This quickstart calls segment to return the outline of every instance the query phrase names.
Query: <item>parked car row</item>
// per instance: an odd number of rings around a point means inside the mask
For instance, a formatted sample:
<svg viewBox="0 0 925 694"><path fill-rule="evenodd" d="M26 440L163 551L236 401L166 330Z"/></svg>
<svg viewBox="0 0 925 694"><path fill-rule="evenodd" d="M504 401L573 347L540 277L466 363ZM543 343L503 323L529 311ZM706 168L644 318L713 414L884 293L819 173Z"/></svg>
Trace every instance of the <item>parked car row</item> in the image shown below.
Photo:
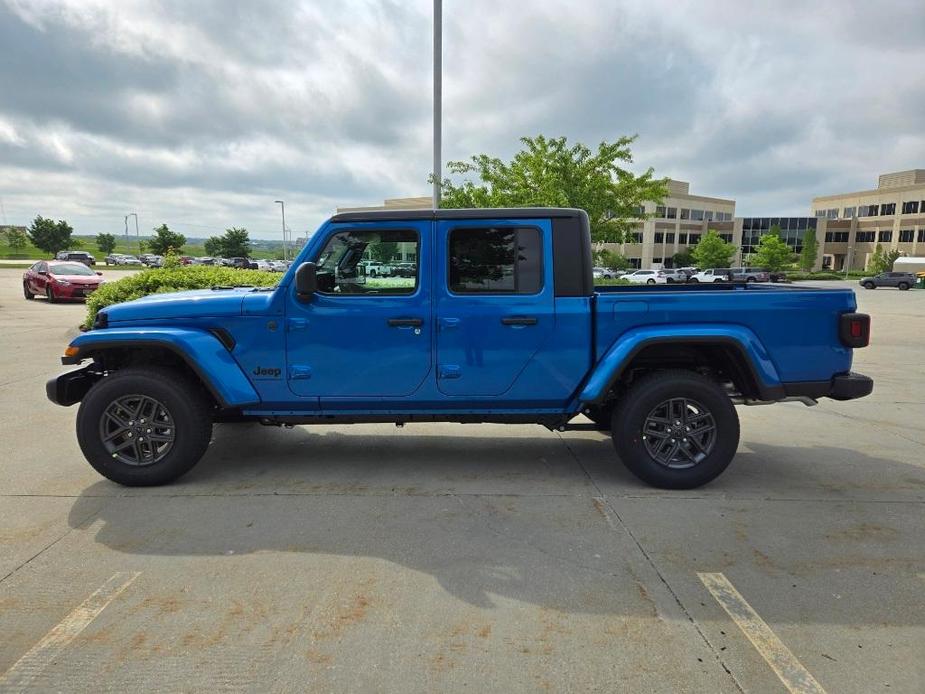
<svg viewBox="0 0 925 694"><path fill-rule="evenodd" d="M96 264L96 260L94 256L88 252L84 251L70 250L65 251L60 251L56 254L55 259L57 261L62 261L79 262L89 266L93 266Z"/></svg>
<svg viewBox="0 0 925 694"><path fill-rule="evenodd" d="M137 257L133 255L127 254L111 253L105 257L104 262L108 265L134 265L139 266L143 265L142 261Z"/></svg>

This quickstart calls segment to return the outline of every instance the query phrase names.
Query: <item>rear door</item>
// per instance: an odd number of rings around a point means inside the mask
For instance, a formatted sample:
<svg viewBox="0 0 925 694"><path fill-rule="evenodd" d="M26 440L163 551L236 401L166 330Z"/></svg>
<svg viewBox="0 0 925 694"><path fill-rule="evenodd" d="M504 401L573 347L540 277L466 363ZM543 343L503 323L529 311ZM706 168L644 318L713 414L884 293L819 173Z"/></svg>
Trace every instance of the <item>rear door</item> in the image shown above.
<svg viewBox="0 0 925 694"><path fill-rule="evenodd" d="M437 334L437 386L441 393L450 396L500 396L507 392L544 342L552 335L555 326L551 223L547 220L479 220L440 220L436 228L435 299Z"/></svg>

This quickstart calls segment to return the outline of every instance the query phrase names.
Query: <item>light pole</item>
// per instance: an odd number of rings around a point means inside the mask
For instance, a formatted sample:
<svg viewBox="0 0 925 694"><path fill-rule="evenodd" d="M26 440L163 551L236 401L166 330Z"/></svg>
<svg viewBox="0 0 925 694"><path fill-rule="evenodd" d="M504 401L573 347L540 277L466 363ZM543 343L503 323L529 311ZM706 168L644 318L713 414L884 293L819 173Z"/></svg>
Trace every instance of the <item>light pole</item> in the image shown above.
<svg viewBox="0 0 925 694"><path fill-rule="evenodd" d="M141 254L141 246L139 230L138 218L137 214L133 212L126 215L126 234L127 232L127 218L131 216L135 217L136 235L136 239L138 246L139 254Z"/></svg>
<svg viewBox="0 0 925 694"><path fill-rule="evenodd" d="M274 202L281 205L282 224L283 244L284 260L288 260L288 252L286 236L285 210L284 201L280 200L277 200Z"/></svg>
<svg viewBox="0 0 925 694"><path fill-rule="evenodd" d="M440 203L442 168L441 144L442 100L442 0L434 0L433 53L433 198L433 208L438 210Z"/></svg>

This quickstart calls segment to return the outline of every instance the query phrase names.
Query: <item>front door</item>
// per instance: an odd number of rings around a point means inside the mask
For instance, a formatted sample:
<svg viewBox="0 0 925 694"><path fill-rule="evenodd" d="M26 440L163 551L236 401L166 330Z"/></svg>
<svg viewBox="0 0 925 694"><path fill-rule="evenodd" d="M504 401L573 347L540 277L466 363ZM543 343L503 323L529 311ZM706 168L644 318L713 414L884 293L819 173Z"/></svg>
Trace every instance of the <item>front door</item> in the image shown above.
<svg viewBox="0 0 925 694"><path fill-rule="evenodd" d="M305 303L296 300L293 290L287 309L287 353L289 387L297 396L320 397L323 408L327 399L347 398L356 406L359 400L412 395L432 371L432 317L429 265L421 260L430 257L432 222L428 221L337 224L327 227L321 252L313 260L317 266L318 291ZM366 274L366 266L375 263L384 270L373 277Z"/></svg>
<svg viewBox="0 0 925 694"><path fill-rule="evenodd" d="M473 220L441 221L437 226L435 296L437 320L437 383L439 391L448 396L499 396L508 391L535 354L554 331L554 292L551 269L552 248L551 225L547 220Z"/></svg>

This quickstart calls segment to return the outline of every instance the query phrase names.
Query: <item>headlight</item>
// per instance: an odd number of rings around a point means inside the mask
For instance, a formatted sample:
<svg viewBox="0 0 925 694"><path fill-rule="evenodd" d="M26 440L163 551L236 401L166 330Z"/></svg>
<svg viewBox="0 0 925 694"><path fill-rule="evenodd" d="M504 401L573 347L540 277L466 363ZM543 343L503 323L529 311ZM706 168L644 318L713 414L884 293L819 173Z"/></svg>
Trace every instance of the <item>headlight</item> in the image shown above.
<svg viewBox="0 0 925 694"><path fill-rule="evenodd" d="M63 279L55 278L55 282L60 285L65 286L69 286L71 283L68 281Z"/></svg>

